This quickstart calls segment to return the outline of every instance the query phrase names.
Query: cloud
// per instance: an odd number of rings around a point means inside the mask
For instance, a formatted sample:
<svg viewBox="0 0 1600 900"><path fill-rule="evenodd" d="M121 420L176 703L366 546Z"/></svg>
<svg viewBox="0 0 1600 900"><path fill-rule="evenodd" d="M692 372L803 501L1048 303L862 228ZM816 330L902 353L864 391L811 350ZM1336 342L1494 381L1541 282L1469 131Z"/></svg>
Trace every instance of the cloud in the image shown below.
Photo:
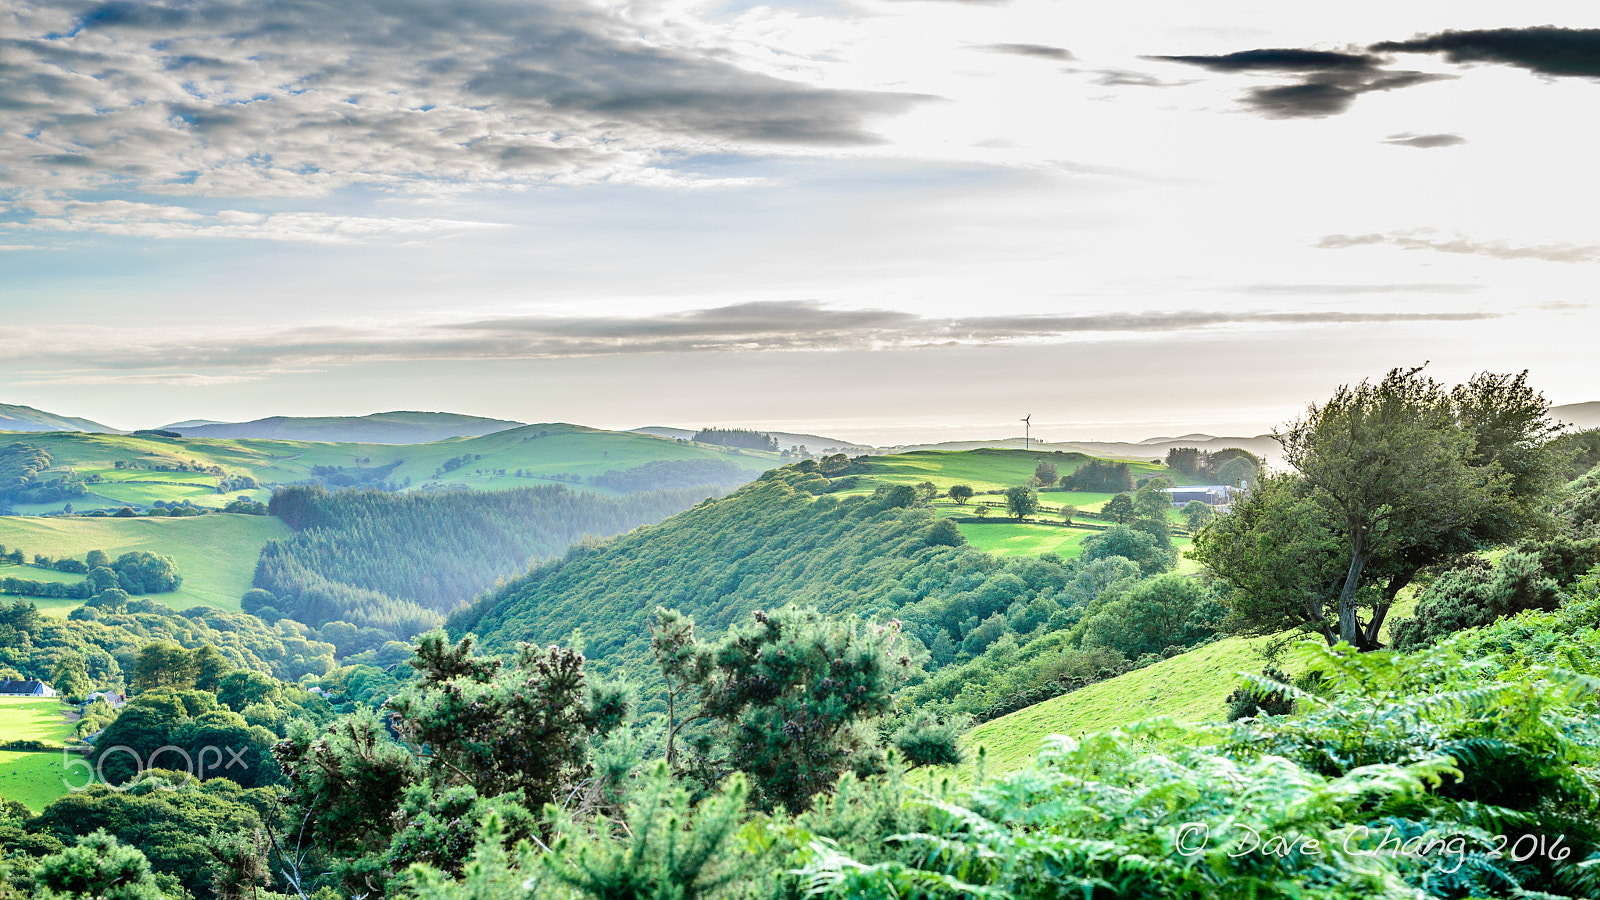
<svg viewBox="0 0 1600 900"><path fill-rule="evenodd" d="M697 153L748 154L862 146L877 142L872 123L924 99L904 94L815 88L738 67L720 47L698 48L651 31L652 26L580 0L462 0L445 5L374 0L288 0L241 4L227 0L155 0L146 3L35 0L11 5L0 21L0 165L12 190L156 192L208 196L313 196L360 183L395 190L629 180Z"/></svg>
<svg viewBox="0 0 1600 900"><path fill-rule="evenodd" d="M1378 58L1367 54L1354 54L1338 52L1280 48L1241 51L1222 55L1163 55L1146 57L1155 60L1177 62L1201 67L1217 72L1263 71L1284 72L1370 71L1377 67Z"/></svg>
<svg viewBox="0 0 1600 900"><path fill-rule="evenodd" d="M1600 245L1563 243L1520 245L1501 240L1475 240L1459 235L1451 237L1436 237L1426 230L1353 235L1332 234L1322 237L1313 246L1322 249L1343 249L1362 246L1388 245L1408 250L1430 250L1438 252L1481 256L1505 260L1534 260L1565 263L1587 263L1600 262Z"/></svg>
<svg viewBox="0 0 1600 900"><path fill-rule="evenodd" d="M1382 52L1442 53L1447 60L1456 63L1490 62L1508 64L1552 76L1600 77L1600 29L1575 29L1550 26L1459 31L1452 30L1402 41L1389 41L1372 45L1371 49Z"/></svg>
<svg viewBox="0 0 1600 900"><path fill-rule="evenodd" d="M1059 61L1070 61L1075 59L1072 53L1064 48L1045 45L1025 43L1001 43L980 46L976 48L984 51Z"/></svg>
<svg viewBox="0 0 1600 900"><path fill-rule="evenodd" d="M1408 293L1437 294L1465 294L1481 290L1482 285L1455 283L1339 284L1281 284L1267 283L1229 287L1224 289L1230 292L1251 294L1301 296L1330 295L1362 295Z"/></svg>
<svg viewBox="0 0 1600 900"><path fill-rule="evenodd" d="M1450 76L1411 71L1385 70L1382 58L1371 54L1284 48L1239 51L1222 55L1152 56L1146 58L1195 66L1219 73L1298 74L1298 79L1290 84L1256 87L1247 90L1241 102L1266 118L1320 118L1344 113L1360 95L1373 92L1393 90L1444 79Z"/></svg>
<svg viewBox="0 0 1600 900"><path fill-rule="evenodd" d="M1408 132L1392 135L1385 139L1381 143L1399 146L1406 146L1424 149L1429 149L1456 146L1467 143L1467 140L1459 135L1449 133L1427 134L1417 134Z"/></svg>
<svg viewBox="0 0 1600 900"><path fill-rule="evenodd" d="M1188 85L1191 81L1167 81L1150 74L1136 71L1112 68L1108 69L1093 70L1093 74L1099 76L1092 80L1094 84L1101 86L1173 87Z"/></svg>
<svg viewBox="0 0 1600 900"><path fill-rule="evenodd" d="M0 234L3 230L72 233L90 232L115 235L157 238L213 237L335 244L408 241L455 233L503 227L496 224L436 218L409 218L348 216L306 212L258 213L235 210L201 213L185 207L122 200L84 201L50 199L22 201L9 205L13 214L21 214L16 221L0 222Z"/></svg>
<svg viewBox="0 0 1600 900"><path fill-rule="evenodd" d="M1499 317L1491 312L1181 311L942 318L886 309L841 309L807 301L750 303L641 317L565 316L512 316L446 321L348 325L224 333L209 330L203 338L154 332L76 330L70 342L53 342L49 336L16 329L0 334L0 356L24 365L56 362L71 368L62 377L112 379L79 383L114 383L132 377L192 379L194 372L223 371L226 375L249 378L283 366L337 365L376 361L526 359L671 353L798 352L1057 343L1085 335L1173 333L1221 328L1475 321ZM82 371L82 359L96 359L98 370Z"/></svg>

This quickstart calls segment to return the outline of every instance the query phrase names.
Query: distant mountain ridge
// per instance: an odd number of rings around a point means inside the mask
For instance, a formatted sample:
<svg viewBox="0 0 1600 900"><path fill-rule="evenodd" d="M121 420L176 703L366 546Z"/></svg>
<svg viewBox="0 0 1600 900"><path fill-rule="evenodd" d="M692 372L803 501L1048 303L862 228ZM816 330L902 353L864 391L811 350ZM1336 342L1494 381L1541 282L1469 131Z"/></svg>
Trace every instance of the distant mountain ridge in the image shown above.
<svg viewBox="0 0 1600 900"><path fill-rule="evenodd" d="M793 446L805 446L808 452L815 453L831 448L854 455L878 449L872 445L812 434L800 433L791 433L761 429L754 429L771 436L778 442L780 450L786 450ZM629 430L633 433L646 434L677 439L690 439L698 432L693 429L659 426L648 426Z"/></svg>
<svg viewBox="0 0 1600 900"><path fill-rule="evenodd" d="M33 432L51 432L60 431L117 434L121 431L90 420L76 417L62 416L21 405L0 404L0 431Z"/></svg>
<svg viewBox="0 0 1600 900"><path fill-rule="evenodd" d="M277 416L239 423L216 423L192 425L187 422L164 426L162 430L174 431L187 438L252 438L325 442L332 443L419 444L460 437L478 437L525 426L520 422L444 412L392 411L361 416L325 417L299 417Z"/></svg>
<svg viewBox="0 0 1600 900"><path fill-rule="evenodd" d="M1550 412L1552 418L1584 430L1600 428L1600 400L1553 407Z"/></svg>

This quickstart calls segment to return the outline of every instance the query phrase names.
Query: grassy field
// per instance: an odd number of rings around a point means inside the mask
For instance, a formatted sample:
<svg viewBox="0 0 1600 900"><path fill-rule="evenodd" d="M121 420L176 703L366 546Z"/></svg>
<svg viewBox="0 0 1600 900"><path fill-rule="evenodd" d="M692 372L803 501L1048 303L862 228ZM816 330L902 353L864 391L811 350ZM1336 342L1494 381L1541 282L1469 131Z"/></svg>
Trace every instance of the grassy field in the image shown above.
<svg viewBox="0 0 1600 900"><path fill-rule="evenodd" d="M182 587L173 593L150 595L151 599L180 610L204 604L237 612L241 595L250 588L259 553L267 541L288 536L288 528L279 520L265 516L214 515L184 518L100 518L66 517L50 518L0 517L0 545L22 549L30 558L34 553L81 559L91 550L100 549L115 557L125 552L140 550L172 557L184 578ZM74 601L35 601L43 610L48 603L59 615L79 604ZM17 576L38 579L33 573L51 574L25 566Z"/></svg>
<svg viewBox="0 0 1600 900"><path fill-rule="evenodd" d="M55 698L0 697L0 742L16 740L36 740L61 745L74 736L74 727L64 716L68 709L67 705Z"/></svg>
<svg viewBox="0 0 1600 900"><path fill-rule="evenodd" d="M1237 686L1239 672L1259 672L1266 663L1260 649L1272 639L1226 638L1145 668L1060 696L977 726L966 736L965 743L973 752L980 744L986 748L988 772L997 773L1019 769L1034 758L1044 738L1053 734L1077 736L1163 715L1187 722L1223 721L1225 697Z"/></svg>
<svg viewBox="0 0 1600 900"><path fill-rule="evenodd" d="M69 793L65 780L69 774L64 766L63 750L37 752L0 751L0 797L21 802L34 812L42 811L49 803ZM78 784L84 782L86 769L75 767L71 775Z"/></svg>
<svg viewBox="0 0 1600 900"><path fill-rule="evenodd" d="M979 523L961 522L956 525L972 547L999 556L1038 556L1045 553L1055 553L1065 558L1072 558L1080 552L1082 542L1090 536L1097 534L1098 530L1006 521L987 521Z"/></svg>
<svg viewBox="0 0 1600 900"><path fill-rule="evenodd" d="M49 582L71 584L84 580L84 576L60 572L50 569L39 568L31 565L16 566L0 564L0 579L9 578L15 578L40 582ZM35 551L30 547L26 549L30 558Z"/></svg>
<svg viewBox="0 0 1600 900"><path fill-rule="evenodd" d="M88 485L89 495L72 501L76 510L150 505L159 500L219 508L241 493L261 501L270 495L270 486L308 481L317 466L372 469L393 466L385 480L417 487L459 484L478 489L503 489L551 482L556 475L588 476L633 468L653 461L725 459L754 475L783 462L776 453L743 451L628 432L612 432L564 424L537 424L475 438L454 438L425 444L399 445L248 439L188 439L76 433L11 434L6 437L46 450L54 462L43 478L72 473L101 476L104 482ZM156 471L156 467L193 463L219 467L228 475L250 476L266 487L258 490L217 493L218 477L204 472ZM38 514L60 511L62 503L16 507L20 514ZM450 472L439 473L447 461L464 456L474 457ZM515 477L518 468L532 477Z"/></svg>
<svg viewBox="0 0 1600 900"><path fill-rule="evenodd" d="M966 484L978 491L1002 489L1026 483L1040 461L1054 462L1061 477L1068 475L1091 457L1080 453L1046 452L990 448L964 451L922 451L871 458L863 463L865 477L879 483L914 484L930 481L943 492L955 484ZM1134 480L1161 474L1179 485L1191 483L1193 479L1162 464L1129 459ZM1047 505L1066 503L1080 504L1068 493L1047 493L1040 496Z"/></svg>

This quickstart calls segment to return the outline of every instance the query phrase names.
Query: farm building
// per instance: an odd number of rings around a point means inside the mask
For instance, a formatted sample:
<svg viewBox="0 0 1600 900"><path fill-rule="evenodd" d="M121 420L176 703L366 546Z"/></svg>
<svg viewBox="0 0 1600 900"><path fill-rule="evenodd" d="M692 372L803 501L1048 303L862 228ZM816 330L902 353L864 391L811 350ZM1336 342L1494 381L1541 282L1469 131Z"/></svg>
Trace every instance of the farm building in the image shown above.
<svg viewBox="0 0 1600 900"><path fill-rule="evenodd" d="M53 697L58 694L51 686L37 679L28 680L6 680L0 681L0 696L20 696Z"/></svg>
<svg viewBox="0 0 1600 900"><path fill-rule="evenodd" d="M1197 501L1215 506L1227 504L1236 488L1228 485L1199 485L1168 488L1167 490L1174 506L1181 507L1190 502Z"/></svg>

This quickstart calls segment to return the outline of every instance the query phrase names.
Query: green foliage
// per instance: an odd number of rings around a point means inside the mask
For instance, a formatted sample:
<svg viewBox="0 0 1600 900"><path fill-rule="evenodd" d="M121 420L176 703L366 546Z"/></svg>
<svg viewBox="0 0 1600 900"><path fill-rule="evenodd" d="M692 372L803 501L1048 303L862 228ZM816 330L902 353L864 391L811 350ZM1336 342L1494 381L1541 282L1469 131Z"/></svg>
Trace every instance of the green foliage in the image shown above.
<svg viewBox="0 0 1600 900"><path fill-rule="evenodd" d="M465 782L486 798L516 792L535 807L556 799L560 789L587 777L587 738L617 725L626 713L609 694L590 696L583 673L583 655L567 648L522 646L511 666L474 658L470 638L452 646L439 631L421 637L412 665L421 679L388 702L396 732L416 749L428 770L443 783Z"/></svg>
<svg viewBox="0 0 1600 900"><path fill-rule="evenodd" d="M1104 504L1101 509L1101 516L1120 525L1130 523L1137 515L1132 496L1124 492L1113 497Z"/></svg>
<svg viewBox="0 0 1600 900"><path fill-rule="evenodd" d="M1170 646L1185 648L1216 634L1225 612L1206 585L1195 579L1176 575L1167 575L1140 582L1123 595L1101 607L1092 617L1085 620L1082 645L1086 649L1103 647L1117 651L1127 658L1135 659L1145 654L1159 654Z"/></svg>
<svg viewBox="0 0 1600 900"><path fill-rule="evenodd" d="M1041 460L1035 468L1033 479L1039 486L1048 487L1054 485L1058 479L1058 470L1055 464L1047 460Z"/></svg>
<svg viewBox="0 0 1600 900"><path fill-rule="evenodd" d="M1394 647L1406 649L1433 642L1456 632L1489 624L1498 619L1527 610L1553 611L1559 601L1559 588L1555 581L1547 577L1535 555L1526 551L1514 551L1505 555L1492 566L1478 558L1471 558L1463 565L1445 572L1420 594L1413 617L1394 622Z"/></svg>
<svg viewBox="0 0 1600 900"><path fill-rule="evenodd" d="M1263 671L1261 680L1247 682L1236 689L1227 698L1227 721L1233 722L1243 718L1266 715L1275 716L1289 715L1295 711L1295 702L1288 690L1290 679L1286 672L1269 666Z"/></svg>
<svg viewBox="0 0 1600 900"><path fill-rule="evenodd" d="M753 782L756 803L767 809L781 807L796 811L808 808L814 795L830 790L844 771L870 771L882 766L881 753L860 723L892 710L894 694L910 673L910 659L898 623L876 625L855 621L829 620L809 609L785 608L769 613L757 610L751 624L736 627L716 646L695 647L692 662L663 653L670 671L682 672L698 689L700 707L696 716L714 724L713 740L701 741L687 767L706 784L717 783L732 770L745 773Z"/></svg>
<svg viewBox="0 0 1600 900"><path fill-rule="evenodd" d="M117 574L119 588L131 595L173 592L180 587L183 580L175 562L171 558L144 551L132 551L121 555L109 567Z"/></svg>
<svg viewBox="0 0 1600 900"><path fill-rule="evenodd" d="M1078 560L1083 563L1118 557L1134 562L1145 575L1152 575L1169 570L1177 563L1177 555L1168 542L1165 547L1159 538L1147 532L1119 524L1085 540Z"/></svg>
<svg viewBox="0 0 1600 900"><path fill-rule="evenodd" d="M1188 502L1182 509L1182 514L1186 525L1190 531L1197 532L1215 517L1215 512L1209 504L1197 500Z"/></svg>
<svg viewBox="0 0 1600 900"><path fill-rule="evenodd" d="M80 838L75 846L41 860L34 874L42 900L163 900L163 895L150 871L147 858L139 850L124 846L102 830Z"/></svg>
<svg viewBox="0 0 1600 900"><path fill-rule="evenodd" d="M388 639L406 639L440 625L443 614L504 578L522 572L530 559L551 558L584 539L612 535L667 517L705 498L705 489L687 488L617 497L575 492L553 485L500 491L394 494L376 490L327 491L319 487L286 487L273 494L270 511L296 531L293 537L269 543L262 552L253 583L267 594L251 598L256 610L264 606L314 627L338 620L374 630L365 644L374 647Z"/></svg>
<svg viewBox="0 0 1600 900"><path fill-rule="evenodd" d="M1022 521L1039 511L1039 501L1037 493L1028 487L1016 486L1007 489L1004 494L1007 509L1009 514L1018 521Z"/></svg>
<svg viewBox="0 0 1600 900"><path fill-rule="evenodd" d="M752 867L752 860L733 846L748 792L744 779L735 774L720 791L690 807L688 793L675 783L663 763L644 778L628 806L623 840L616 840L605 834L598 835L566 818L557 816L561 836L545 859L547 872L556 881L596 900L707 900L747 893L736 884Z"/></svg>
<svg viewBox="0 0 1600 900"><path fill-rule="evenodd" d="M974 490L971 486L963 484L951 485L947 492L948 497L959 505L964 505L971 499L974 494Z"/></svg>

